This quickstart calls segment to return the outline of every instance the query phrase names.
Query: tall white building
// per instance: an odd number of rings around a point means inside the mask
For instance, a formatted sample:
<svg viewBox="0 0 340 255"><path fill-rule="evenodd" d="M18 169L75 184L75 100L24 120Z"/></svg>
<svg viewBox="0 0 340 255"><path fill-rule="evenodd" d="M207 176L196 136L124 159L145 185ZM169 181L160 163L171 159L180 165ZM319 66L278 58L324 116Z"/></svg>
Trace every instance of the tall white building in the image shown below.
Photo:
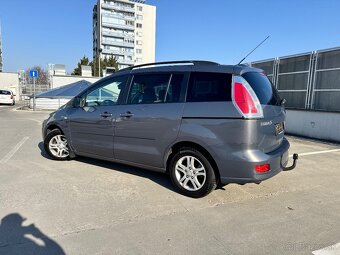
<svg viewBox="0 0 340 255"><path fill-rule="evenodd" d="M156 23L156 7L145 4L145 0L98 0L93 10L93 56L97 58L98 54L102 57L114 55L116 58L120 68L123 68L139 64L155 62L155 45Z"/></svg>
<svg viewBox="0 0 340 255"><path fill-rule="evenodd" d="M4 71L3 70L3 65L2 50L2 38L1 25L1 21L0 24L0 72Z"/></svg>

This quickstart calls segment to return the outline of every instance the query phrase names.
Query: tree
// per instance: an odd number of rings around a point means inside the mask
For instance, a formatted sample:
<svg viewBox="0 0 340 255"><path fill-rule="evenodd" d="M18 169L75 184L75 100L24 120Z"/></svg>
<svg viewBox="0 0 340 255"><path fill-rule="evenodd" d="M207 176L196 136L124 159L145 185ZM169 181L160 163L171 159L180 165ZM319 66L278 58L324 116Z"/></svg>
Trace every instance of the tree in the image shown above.
<svg viewBox="0 0 340 255"><path fill-rule="evenodd" d="M26 84L33 84L33 78L30 77L30 70L37 70L38 72L38 76L36 79L35 84L40 85L48 85L49 83L49 73L48 71L43 69L42 67L38 66L34 66L34 67L27 69L26 68L25 74Z"/></svg>
<svg viewBox="0 0 340 255"><path fill-rule="evenodd" d="M114 68L117 72L118 68L118 64L115 57L112 55L109 57L105 56L105 59L101 58L100 63L100 72L102 75L102 71L107 68L109 67ZM97 57L93 59L93 60L90 64L92 67L92 72L93 76L99 76L99 57Z"/></svg>
<svg viewBox="0 0 340 255"><path fill-rule="evenodd" d="M77 66L72 73L72 75L81 75L81 65L86 65L86 66L90 65L90 62L88 58L84 55L82 59L80 59L80 60L77 65Z"/></svg>
<svg viewBox="0 0 340 255"><path fill-rule="evenodd" d="M89 62L89 61L88 57L84 56L78 63L72 74L73 75L81 75L81 65L87 65L91 66L92 70L92 75L98 77L99 75L99 57L94 58L92 62ZM112 55L108 57L106 56L100 60L100 72L102 75L102 71L109 67L112 68L114 68L117 72L118 68L118 64L114 55Z"/></svg>

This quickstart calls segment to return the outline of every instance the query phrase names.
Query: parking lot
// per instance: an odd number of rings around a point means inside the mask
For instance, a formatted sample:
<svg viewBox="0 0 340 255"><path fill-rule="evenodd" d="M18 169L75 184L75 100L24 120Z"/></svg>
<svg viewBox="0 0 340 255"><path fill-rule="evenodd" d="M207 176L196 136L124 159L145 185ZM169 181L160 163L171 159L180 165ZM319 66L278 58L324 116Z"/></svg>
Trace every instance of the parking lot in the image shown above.
<svg viewBox="0 0 340 255"><path fill-rule="evenodd" d="M340 145L289 136L291 144L290 153L299 153L300 157L297 169L289 172L283 172L271 179L260 184L230 185L215 191L203 199L192 199L181 195L174 191L169 178L165 175L135 168L91 159L79 158L75 160L59 162L48 159L42 147L41 122L47 117L48 112L34 112L17 111L8 106L0 106L0 254L314 254L322 254L315 251L340 243ZM334 246L325 250L323 254L339 254L339 249Z"/></svg>

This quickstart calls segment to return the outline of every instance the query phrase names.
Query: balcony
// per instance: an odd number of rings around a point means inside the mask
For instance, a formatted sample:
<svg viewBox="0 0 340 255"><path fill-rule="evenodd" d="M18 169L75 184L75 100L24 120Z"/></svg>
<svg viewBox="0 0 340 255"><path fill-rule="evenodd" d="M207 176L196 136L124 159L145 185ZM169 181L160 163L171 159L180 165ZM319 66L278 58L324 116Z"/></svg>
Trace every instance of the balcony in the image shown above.
<svg viewBox="0 0 340 255"><path fill-rule="evenodd" d="M135 27L130 25L124 25L116 24L112 23L102 22L102 26L104 27L115 28L124 29L132 31L134 31Z"/></svg>
<svg viewBox="0 0 340 255"><path fill-rule="evenodd" d="M133 16L121 15L113 13L103 13L102 15L103 17L114 18L122 19L131 21L135 21L135 17Z"/></svg>
<svg viewBox="0 0 340 255"><path fill-rule="evenodd" d="M132 60L120 59L117 60L118 64L133 65L136 63Z"/></svg>
<svg viewBox="0 0 340 255"><path fill-rule="evenodd" d="M126 38L133 39L135 38L134 35L131 35L123 33L112 31L103 31L102 34L104 36L115 37Z"/></svg>
<svg viewBox="0 0 340 255"><path fill-rule="evenodd" d="M107 4L103 3L102 6L103 9L116 10L124 11L128 12L135 13L135 8L126 7L117 5L109 4Z"/></svg>
<svg viewBox="0 0 340 255"><path fill-rule="evenodd" d="M103 39L102 44L110 45L114 46L118 46L127 47L134 48L134 44L132 43L124 42L123 40L123 42L111 40L107 40Z"/></svg>
<svg viewBox="0 0 340 255"><path fill-rule="evenodd" d="M117 55L132 56L135 54L132 52L128 52L116 50L104 49L102 51L103 54Z"/></svg>

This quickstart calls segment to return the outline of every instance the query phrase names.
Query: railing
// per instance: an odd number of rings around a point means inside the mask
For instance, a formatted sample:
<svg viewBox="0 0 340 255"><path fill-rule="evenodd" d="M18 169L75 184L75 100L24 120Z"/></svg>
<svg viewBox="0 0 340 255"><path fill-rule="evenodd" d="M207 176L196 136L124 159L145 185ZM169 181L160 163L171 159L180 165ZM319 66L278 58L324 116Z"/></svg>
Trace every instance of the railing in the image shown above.
<svg viewBox="0 0 340 255"><path fill-rule="evenodd" d="M102 8L111 9L120 10L128 12L133 12L133 13L135 12L135 8L131 7L132 8L128 7L122 6L110 4L103 3L102 6Z"/></svg>

